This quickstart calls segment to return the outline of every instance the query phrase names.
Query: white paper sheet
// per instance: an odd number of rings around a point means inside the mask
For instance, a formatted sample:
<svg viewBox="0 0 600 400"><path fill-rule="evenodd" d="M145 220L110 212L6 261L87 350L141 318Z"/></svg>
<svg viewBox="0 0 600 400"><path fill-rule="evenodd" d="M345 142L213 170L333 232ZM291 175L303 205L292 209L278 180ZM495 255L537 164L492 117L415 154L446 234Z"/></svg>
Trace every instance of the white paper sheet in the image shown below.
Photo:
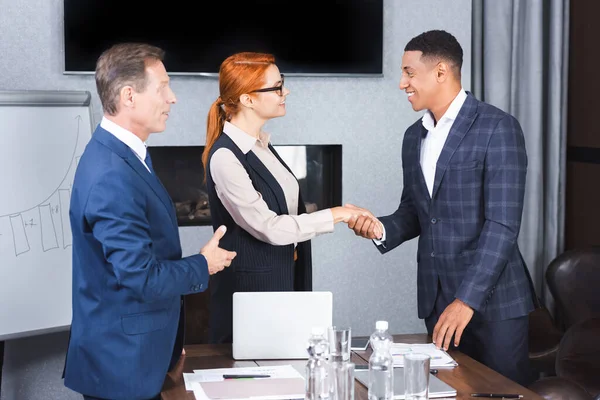
<svg viewBox="0 0 600 400"><path fill-rule="evenodd" d="M196 382L211 382L223 380L223 374L256 375L271 375L268 379L281 378L290 378L303 377L291 364L286 364L284 365L256 366L252 367L231 368L209 369L200 369L194 370L194 375L200 375L194 378Z"/></svg>
<svg viewBox="0 0 600 400"><path fill-rule="evenodd" d="M254 375L269 375L269 378L255 378L259 379L298 378L304 379L301 373L291 365L288 364L284 365L278 365L260 366L233 368L205 369L200 369L196 370L192 373L183 373L185 385L187 391L193 391L196 400L210 400L201 385L202 382L215 382L224 381L223 374ZM282 398L279 396L263 396L259 399L267 400L271 398L276 399ZM258 399L258 397L249 397L252 399Z"/></svg>
<svg viewBox="0 0 600 400"><path fill-rule="evenodd" d="M433 343L423 344L394 343L391 350L394 361L394 367L404 367L404 355L411 353L420 353L429 355L431 357L430 364L430 368L437 368L454 367L458 365L456 362L448 353L441 349L437 349Z"/></svg>

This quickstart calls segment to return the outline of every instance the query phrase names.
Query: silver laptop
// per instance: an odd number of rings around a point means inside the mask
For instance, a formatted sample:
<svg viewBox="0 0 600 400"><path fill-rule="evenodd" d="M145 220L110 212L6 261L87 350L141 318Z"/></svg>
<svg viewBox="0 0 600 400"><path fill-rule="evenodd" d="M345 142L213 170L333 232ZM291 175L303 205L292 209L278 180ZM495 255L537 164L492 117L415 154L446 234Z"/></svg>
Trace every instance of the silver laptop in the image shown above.
<svg viewBox="0 0 600 400"><path fill-rule="evenodd" d="M435 398L456 397L457 393L456 389L441 380L431 373L429 379L429 398ZM394 399L405 399L404 373L404 369L400 367L396 367L394 370ZM367 388L369 384L369 370L355 370L355 379L357 380Z"/></svg>
<svg viewBox="0 0 600 400"><path fill-rule="evenodd" d="M233 325L232 348L233 358L237 360L300 359L308 359L307 344L313 327L321 327L325 330L332 325L332 293L327 291L305 291L301 292L237 292L233 294Z"/></svg>

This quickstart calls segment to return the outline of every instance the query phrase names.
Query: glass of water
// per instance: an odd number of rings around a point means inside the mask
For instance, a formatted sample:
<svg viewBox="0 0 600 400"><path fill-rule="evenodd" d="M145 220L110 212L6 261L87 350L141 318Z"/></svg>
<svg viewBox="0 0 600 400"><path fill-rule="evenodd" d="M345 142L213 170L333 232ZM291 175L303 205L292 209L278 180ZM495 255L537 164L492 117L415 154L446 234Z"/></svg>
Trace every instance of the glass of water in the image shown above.
<svg viewBox="0 0 600 400"><path fill-rule="evenodd" d="M351 347L351 328L349 327L331 326L328 331L328 338L330 346L330 360L334 362L346 362L350 361Z"/></svg>
<svg viewBox="0 0 600 400"><path fill-rule="evenodd" d="M416 353L409 353L404 356L404 369L405 399L408 400L427 400L428 397L430 362L430 356L426 354Z"/></svg>
<svg viewBox="0 0 600 400"><path fill-rule="evenodd" d="M350 362L332 362L331 366L332 368L332 377L331 381L332 385L332 400L354 400L354 389L355 385L354 378L354 374L355 364Z"/></svg>

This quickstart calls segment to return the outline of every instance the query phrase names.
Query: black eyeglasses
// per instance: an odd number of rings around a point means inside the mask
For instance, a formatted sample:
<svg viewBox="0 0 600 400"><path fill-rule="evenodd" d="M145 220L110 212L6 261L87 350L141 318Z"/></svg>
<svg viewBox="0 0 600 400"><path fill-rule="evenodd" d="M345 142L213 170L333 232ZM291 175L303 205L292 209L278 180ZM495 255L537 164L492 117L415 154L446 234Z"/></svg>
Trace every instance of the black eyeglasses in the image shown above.
<svg viewBox="0 0 600 400"><path fill-rule="evenodd" d="M277 92L278 96L283 96L284 80L284 74L280 74L281 79L281 83L279 86L266 88L258 89L250 92L250 93L265 92Z"/></svg>

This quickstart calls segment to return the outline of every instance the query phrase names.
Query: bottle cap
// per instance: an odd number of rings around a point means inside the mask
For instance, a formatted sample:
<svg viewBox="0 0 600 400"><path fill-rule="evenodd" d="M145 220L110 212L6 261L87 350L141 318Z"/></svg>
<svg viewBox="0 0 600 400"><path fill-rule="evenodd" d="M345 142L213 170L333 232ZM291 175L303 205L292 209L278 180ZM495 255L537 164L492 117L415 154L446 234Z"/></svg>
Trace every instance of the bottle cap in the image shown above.
<svg viewBox="0 0 600 400"><path fill-rule="evenodd" d="M388 321L385 321L381 320L376 322L376 329L379 330L387 330L388 328Z"/></svg>

